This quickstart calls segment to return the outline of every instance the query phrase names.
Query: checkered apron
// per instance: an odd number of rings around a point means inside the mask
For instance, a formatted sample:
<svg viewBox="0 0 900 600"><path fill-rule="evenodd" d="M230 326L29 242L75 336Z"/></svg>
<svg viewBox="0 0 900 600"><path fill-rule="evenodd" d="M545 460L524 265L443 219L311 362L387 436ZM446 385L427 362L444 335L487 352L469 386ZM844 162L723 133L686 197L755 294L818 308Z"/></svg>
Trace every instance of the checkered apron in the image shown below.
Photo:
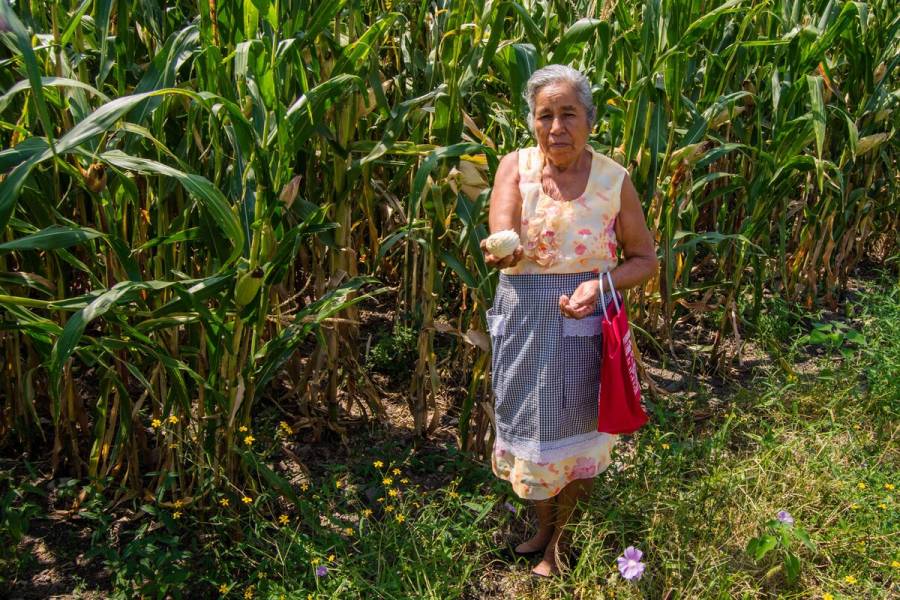
<svg viewBox="0 0 900 600"><path fill-rule="evenodd" d="M508 275L502 273L493 304L487 313L492 346L492 383L495 396L496 450L508 450L518 457L537 463L557 462L584 451L604 436L597 432L598 399L600 378L602 309L599 305L592 315L579 320L563 317L558 304L560 294L571 295L580 283L598 276L590 271L585 273Z"/></svg>

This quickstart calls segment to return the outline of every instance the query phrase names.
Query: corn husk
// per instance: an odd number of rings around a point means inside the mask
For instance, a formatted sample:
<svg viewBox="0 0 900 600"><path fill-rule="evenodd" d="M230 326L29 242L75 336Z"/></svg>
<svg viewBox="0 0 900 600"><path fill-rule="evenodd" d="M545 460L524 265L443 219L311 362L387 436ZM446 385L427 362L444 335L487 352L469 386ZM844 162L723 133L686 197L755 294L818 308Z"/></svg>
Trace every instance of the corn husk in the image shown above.
<svg viewBox="0 0 900 600"><path fill-rule="evenodd" d="M861 156L875 149L892 137L892 132L885 132L866 136L859 139L856 150L856 156Z"/></svg>
<svg viewBox="0 0 900 600"><path fill-rule="evenodd" d="M465 196L471 200L476 198L488 187L486 159L481 155L470 157L462 157L457 167L452 168L448 174L447 181L454 193L462 192Z"/></svg>
<svg viewBox="0 0 900 600"><path fill-rule="evenodd" d="M513 230L505 230L496 232L488 237L485 244L487 251L498 258L504 258L514 253L520 244L520 239L518 234Z"/></svg>

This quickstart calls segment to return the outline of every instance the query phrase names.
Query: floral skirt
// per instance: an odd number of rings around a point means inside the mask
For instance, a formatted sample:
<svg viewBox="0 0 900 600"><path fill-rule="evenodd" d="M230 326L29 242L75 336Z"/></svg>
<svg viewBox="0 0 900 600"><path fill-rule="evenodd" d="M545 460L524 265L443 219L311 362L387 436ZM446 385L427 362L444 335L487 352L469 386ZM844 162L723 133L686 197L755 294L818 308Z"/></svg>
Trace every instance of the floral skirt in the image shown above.
<svg viewBox="0 0 900 600"><path fill-rule="evenodd" d="M592 478L606 470L611 460L611 451L619 436L602 434L595 443L578 454L559 461L540 463L521 458L502 448L496 449L492 454L492 468L495 475L510 482L515 493L521 498L531 500L544 500L557 495L563 488L574 480Z"/></svg>

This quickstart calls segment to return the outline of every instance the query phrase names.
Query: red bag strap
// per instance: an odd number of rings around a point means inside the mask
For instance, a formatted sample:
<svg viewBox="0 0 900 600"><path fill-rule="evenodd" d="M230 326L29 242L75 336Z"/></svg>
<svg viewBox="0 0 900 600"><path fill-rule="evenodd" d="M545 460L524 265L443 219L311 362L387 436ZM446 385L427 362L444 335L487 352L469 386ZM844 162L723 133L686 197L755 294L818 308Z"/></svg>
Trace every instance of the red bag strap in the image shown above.
<svg viewBox="0 0 900 600"><path fill-rule="evenodd" d="M608 271L600 274L600 284L599 288L601 299L601 304L603 311L605 320L609 323L610 319L606 307L607 302L606 301L604 292L603 277L604 273L607 277L611 296L612 294L612 299L616 307L617 315L621 309L616 291L610 274Z"/></svg>

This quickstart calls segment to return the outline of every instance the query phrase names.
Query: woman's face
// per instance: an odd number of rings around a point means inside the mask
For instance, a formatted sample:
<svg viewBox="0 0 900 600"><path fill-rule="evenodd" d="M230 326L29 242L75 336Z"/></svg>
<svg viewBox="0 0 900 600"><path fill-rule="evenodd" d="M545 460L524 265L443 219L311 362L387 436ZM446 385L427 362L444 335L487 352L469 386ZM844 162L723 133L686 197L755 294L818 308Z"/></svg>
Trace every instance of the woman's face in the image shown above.
<svg viewBox="0 0 900 600"><path fill-rule="evenodd" d="M541 150L554 164L568 166L578 159L586 144L590 133L586 110L578 98L573 85L567 82L560 82L546 85L536 93L534 113L534 131Z"/></svg>

